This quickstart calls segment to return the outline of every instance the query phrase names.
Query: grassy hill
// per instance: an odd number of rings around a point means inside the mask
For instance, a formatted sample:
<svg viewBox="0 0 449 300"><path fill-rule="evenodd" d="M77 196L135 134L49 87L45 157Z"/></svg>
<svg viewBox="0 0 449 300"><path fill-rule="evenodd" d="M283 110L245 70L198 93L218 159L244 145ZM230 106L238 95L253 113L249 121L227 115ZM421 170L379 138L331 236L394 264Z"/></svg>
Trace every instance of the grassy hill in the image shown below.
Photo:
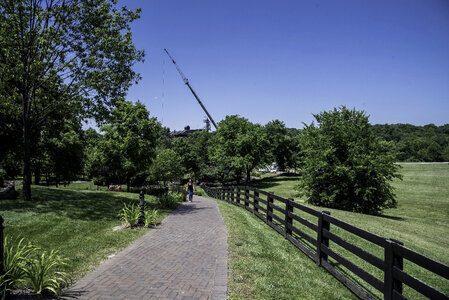
<svg viewBox="0 0 449 300"><path fill-rule="evenodd" d="M404 245L429 257L449 265L449 259L447 252L449 241L449 165L405 165L401 171L404 177L403 181L397 180L393 182L398 197L398 208L385 210L383 216L372 216L321 207L310 206L318 210L329 210L333 216L356 226L384 237L391 238L401 241ZM248 262L261 265L261 268L272 268L275 263L268 259L261 263L257 255L252 254L260 247L264 248L266 253L272 253L273 257L280 256L274 250L270 250L274 245L278 245L283 238L255 217L253 221L250 213L226 203L219 202L229 231L230 240L234 240L234 236L239 236L235 243L242 243L249 249L243 252L240 247L229 243L230 251L230 271L235 273L230 278L230 288L240 299L238 291L250 288L260 292L259 297L266 298L263 286L257 288L246 282L245 278L253 278L257 271L253 270ZM293 198L297 201L306 204L304 199L299 198L294 188L300 178L296 176L278 176L253 184L258 188L269 191L286 198ZM307 285L304 281L305 268L307 270L307 280L313 280L322 277L317 270L311 271L303 266L308 263L306 256L293 247L287 251L284 247L285 269L301 270L294 273L289 282L300 282ZM411 274L433 285L444 292L449 293L449 287L448 282L406 261L404 269ZM344 238L383 259L383 251L379 246L377 249L346 232L340 232ZM340 247L339 252L377 277L383 280L383 273ZM381 298L381 294L342 267L342 271L348 276ZM422 297L408 287L404 287L404 294L411 299L418 299ZM318 288L311 293L311 298L322 298L321 292L327 289ZM344 297L338 287L331 287L335 292L331 298L339 298ZM276 280L272 278L271 282L281 282L286 280L281 277L289 271L283 271ZM274 234L277 238L269 239L256 236ZM245 228L254 223L261 226L258 230L253 224L247 233ZM330 284L336 279L321 279ZM281 294L286 291L279 288L277 293ZM236 282L235 277L241 278ZM232 213L225 212L232 209Z"/></svg>

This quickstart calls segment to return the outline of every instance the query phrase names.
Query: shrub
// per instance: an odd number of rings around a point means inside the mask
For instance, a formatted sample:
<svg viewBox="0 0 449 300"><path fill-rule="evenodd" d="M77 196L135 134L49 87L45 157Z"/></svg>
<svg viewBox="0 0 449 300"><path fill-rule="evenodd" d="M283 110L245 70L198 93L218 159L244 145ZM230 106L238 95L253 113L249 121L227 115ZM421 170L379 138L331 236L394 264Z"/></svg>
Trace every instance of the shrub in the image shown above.
<svg viewBox="0 0 449 300"><path fill-rule="evenodd" d="M33 258L28 262L25 269L25 273L30 282L31 286L36 293L41 293L46 290L50 291L59 296L63 287L68 286L67 273L56 270L67 264L67 259L61 258L56 250L51 250L50 253L43 252L39 257Z"/></svg>
<svg viewBox="0 0 449 300"><path fill-rule="evenodd" d="M132 228L136 224L139 219L140 214L140 210L138 206L137 206L133 203L128 204L124 203L124 205L120 213L119 214L120 219L125 222Z"/></svg>
<svg viewBox="0 0 449 300"><path fill-rule="evenodd" d="M396 202L392 187L390 183L393 178L401 178L397 171L399 167L394 164L395 158L392 145L375 137L368 120L368 116L362 111L349 110L343 106L338 109L314 115L318 124L317 128L313 123L305 128L302 133L301 140L304 158L302 170L303 176L300 181L299 190L308 197L308 202L314 205L340 209L363 213L374 214L379 213L382 209L396 206Z"/></svg>
<svg viewBox="0 0 449 300"><path fill-rule="evenodd" d="M158 197L157 199L157 203L159 207L164 208L174 208L178 206L180 201L181 203L184 199L183 193L179 193L171 191L170 191L166 194Z"/></svg>

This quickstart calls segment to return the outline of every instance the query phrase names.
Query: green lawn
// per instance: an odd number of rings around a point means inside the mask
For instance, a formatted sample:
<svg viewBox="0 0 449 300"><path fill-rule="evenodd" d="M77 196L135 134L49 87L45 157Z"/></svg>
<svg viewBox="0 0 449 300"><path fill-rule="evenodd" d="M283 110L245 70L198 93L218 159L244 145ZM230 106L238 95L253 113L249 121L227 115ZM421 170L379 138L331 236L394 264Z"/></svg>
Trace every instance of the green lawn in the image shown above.
<svg viewBox="0 0 449 300"><path fill-rule="evenodd" d="M449 265L448 249L449 245L449 165L404 165L401 171L404 181L396 180L392 183L396 190L398 204L398 208L385 210L382 216L365 215L321 207L310 206L318 210L328 210L334 216L351 224L381 236L398 240L403 242L405 246L436 260ZM297 201L306 204L304 199L297 197L297 193L294 189L300 177L296 176L281 176L255 183L254 186L287 198L293 198ZM435 276L411 263L406 262L404 268L413 275L433 285L446 293L449 293L449 282ZM356 237L342 230L335 231L348 240L383 259L383 252L381 248L360 240ZM371 266L336 245L332 246L346 257L351 257L351 260L365 268L370 268ZM420 296L406 286L403 293L408 297L413 299ZM383 273L372 267L370 272L382 280ZM364 282L353 278L379 296L377 292L367 286ZM342 271L346 272L348 276L352 277L351 272L347 271L342 266ZM312 230L304 230L313 236ZM316 219L310 218L308 219L316 223Z"/></svg>
<svg viewBox="0 0 449 300"><path fill-rule="evenodd" d="M91 271L110 255L119 251L150 230L148 229L132 229L112 230L123 223L117 218L123 202L133 201L137 206L139 202L139 194L99 191L77 190L50 187L32 186L33 202L24 202L20 197L16 200L0 200L0 215L4 217L5 234L10 237L24 237L29 241L45 250L57 249L65 257L70 258L70 263L65 271L69 272L73 280L77 280ZM153 209L156 200L153 196L145 195L146 205ZM172 210L160 210L162 220Z"/></svg>
<svg viewBox="0 0 449 300"><path fill-rule="evenodd" d="M228 299L357 299L350 291L323 269L316 266L314 262L307 257L289 242L248 211L223 201L218 201L219 208L228 230L229 270L228 281Z"/></svg>

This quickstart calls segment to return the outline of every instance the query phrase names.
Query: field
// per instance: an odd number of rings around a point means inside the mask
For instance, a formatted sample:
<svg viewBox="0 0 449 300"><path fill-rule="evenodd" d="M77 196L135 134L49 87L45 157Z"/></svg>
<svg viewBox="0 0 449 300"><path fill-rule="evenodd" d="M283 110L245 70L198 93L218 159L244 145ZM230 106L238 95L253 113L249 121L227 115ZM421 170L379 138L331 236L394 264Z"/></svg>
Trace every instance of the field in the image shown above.
<svg viewBox="0 0 449 300"><path fill-rule="evenodd" d="M402 182L398 180L393 183L396 190L398 202L398 208L385 210L383 216L371 216L320 207L312 207L318 210L329 210L333 216L364 229L384 237L393 238L403 242L405 246L443 263L449 264L449 258L447 250L449 243L449 165L404 165L401 171L404 177ZM289 176L280 176L259 182L255 186L287 198L295 198L295 201L305 203L304 199L298 198L295 189L299 177ZM406 261L404 269L411 274L433 285L443 291L449 294L449 287L448 282L437 277ZM383 253L381 249L377 249L369 243L365 243L345 232L339 232L344 238L383 259ZM372 270L369 265L353 256L342 248L335 247L339 252L364 268L368 270L375 276L382 280L383 273L376 269ZM379 293L368 286L365 282L354 277L352 273L342 267L342 271L379 297ZM414 299L420 297L412 290L405 286L404 293L407 297ZM246 274L239 275L244 278ZM301 256L306 256L298 251ZM273 231L265 225L267 229ZM250 255L247 259L252 259Z"/></svg>
<svg viewBox="0 0 449 300"><path fill-rule="evenodd" d="M63 256L71 260L65 271L70 273L72 280L76 280L90 272L103 260L116 253L150 230L148 229L130 229L114 230L114 227L120 226L123 222L119 220L118 214L124 203L132 201L137 205L139 201L139 194L100 191L78 190L85 187L81 184L75 184L62 188L32 186L33 201L25 202L20 197L16 200L0 200L0 215L4 217L5 234L10 238L18 238L23 237L37 246L45 250L58 249ZM155 207L156 199L151 196L145 195L146 205L151 208ZM162 220L171 210L160 210ZM71 187L75 190L67 189Z"/></svg>

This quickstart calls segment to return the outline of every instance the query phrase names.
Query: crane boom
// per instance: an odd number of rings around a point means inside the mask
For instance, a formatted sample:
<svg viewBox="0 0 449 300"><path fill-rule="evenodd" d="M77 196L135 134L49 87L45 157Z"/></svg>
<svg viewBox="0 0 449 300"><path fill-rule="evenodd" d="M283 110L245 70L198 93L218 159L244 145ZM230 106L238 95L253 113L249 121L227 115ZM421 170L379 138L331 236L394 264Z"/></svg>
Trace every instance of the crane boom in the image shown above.
<svg viewBox="0 0 449 300"><path fill-rule="evenodd" d="M189 81L184 74L173 58L165 48L164 49L164 50L172 61L181 77L192 93L204 111L213 125L214 125L215 129L217 129L217 126L215 122L212 118L207 110L193 89L190 85Z"/></svg>

